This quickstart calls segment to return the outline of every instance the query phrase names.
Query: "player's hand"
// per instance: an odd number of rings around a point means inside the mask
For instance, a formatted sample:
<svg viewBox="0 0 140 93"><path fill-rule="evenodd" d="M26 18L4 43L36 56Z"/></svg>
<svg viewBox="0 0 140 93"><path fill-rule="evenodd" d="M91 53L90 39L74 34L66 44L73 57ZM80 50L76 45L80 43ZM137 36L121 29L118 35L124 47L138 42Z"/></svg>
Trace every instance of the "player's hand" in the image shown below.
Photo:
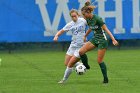
<svg viewBox="0 0 140 93"><path fill-rule="evenodd" d="M58 41L58 36L55 36L53 40L56 42Z"/></svg>
<svg viewBox="0 0 140 93"><path fill-rule="evenodd" d="M118 41L114 40L112 42L114 46L118 46L119 45Z"/></svg>
<svg viewBox="0 0 140 93"><path fill-rule="evenodd" d="M86 36L83 37L84 42L86 42Z"/></svg>

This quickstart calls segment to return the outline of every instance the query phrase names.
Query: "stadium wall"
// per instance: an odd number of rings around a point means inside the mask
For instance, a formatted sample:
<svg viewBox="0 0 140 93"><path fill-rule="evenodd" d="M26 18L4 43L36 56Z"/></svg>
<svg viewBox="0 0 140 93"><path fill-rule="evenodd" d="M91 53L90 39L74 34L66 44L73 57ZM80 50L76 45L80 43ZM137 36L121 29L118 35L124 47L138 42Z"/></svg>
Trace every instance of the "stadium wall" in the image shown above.
<svg viewBox="0 0 140 93"><path fill-rule="evenodd" d="M80 9L84 4L84 0L0 0L0 42L7 42L11 43L24 42L52 42L53 38L57 31L61 29L68 21L69 23L71 19L69 15L69 11L73 8L80 10ZM95 4L99 6L98 7L95 11L94 13L100 15L104 20L109 28L116 38L120 40L133 39L140 39L140 0L96 0L96 1ZM71 34L70 32L63 35L59 38L59 41L62 42L70 41L71 39ZM87 38L91 38L92 34L91 35ZM92 0L92 2L95 1L95 0Z"/></svg>

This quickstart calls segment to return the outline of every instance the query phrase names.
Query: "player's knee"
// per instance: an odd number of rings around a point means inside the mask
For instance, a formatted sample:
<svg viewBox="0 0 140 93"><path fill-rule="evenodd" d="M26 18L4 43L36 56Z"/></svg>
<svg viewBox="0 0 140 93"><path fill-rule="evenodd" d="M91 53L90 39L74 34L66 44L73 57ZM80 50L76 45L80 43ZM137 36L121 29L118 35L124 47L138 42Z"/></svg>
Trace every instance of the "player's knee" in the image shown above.
<svg viewBox="0 0 140 93"><path fill-rule="evenodd" d="M71 68L71 66L72 68L77 61L77 58L73 57L69 62L67 66Z"/></svg>
<svg viewBox="0 0 140 93"><path fill-rule="evenodd" d="M73 66L74 65L70 62L71 63L67 64L67 67L72 68Z"/></svg>
<svg viewBox="0 0 140 93"><path fill-rule="evenodd" d="M64 63L65 66L69 65L67 64L69 63Z"/></svg>
<svg viewBox="0 0 140 93"><path fill-rule="evenodd" d="M67 60L66 62L65 60L64 65L67 66L69 62Z"/></svg>
<svg viewBox="0 0 140 93"><path fill-rule="evenodd" d="M100 64L103 60L102 58L97 58L97 62Z"/></svg>
<svg viewBox="0 0 140 93"><path fill-rule="evenodd" d="M80 56L85 54L84 49L80 49L79 52L79 54Z"/></svg>

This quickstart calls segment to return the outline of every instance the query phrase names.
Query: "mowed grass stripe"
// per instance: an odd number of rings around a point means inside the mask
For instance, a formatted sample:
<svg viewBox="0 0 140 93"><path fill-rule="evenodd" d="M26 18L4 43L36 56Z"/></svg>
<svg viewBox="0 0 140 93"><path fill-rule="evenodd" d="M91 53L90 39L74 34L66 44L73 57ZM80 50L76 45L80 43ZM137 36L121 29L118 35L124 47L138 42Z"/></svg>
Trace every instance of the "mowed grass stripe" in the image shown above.
<svg viewBox="0 0 140 93"><path fill-rule="evenodd" d="M40 52L32 51L22 51L18 52L16 51L9 55L10 54L4 53L0 53L0 58L2 58L2 66L0 66L0 92L9 93L62 93L113 93L140 93L140 79L139 81L140 75L140 67L139 69L140 63L139 61L140 55L139 56L140 50L122 50L118 51L114 50L108 50L105 57L105 61L107 65L108 69L108 74L110 79L110 83L106 85L102 85L102 75L99 66L96 61L97 57L97 52L96 50L88 53L89 61L91 68L89 71L87 71L85 75L81 76L76 75L76 74L73 70L73 72L68 81L65 85L61 85L57 84L57 80L58 82L63 76L64 71L66 67L65 67L63 63L64 61L65 52L61 52L57 51L55 52L49 51L51 52L45 51ZM39 71L39 70L43 71L43 73ZM40 69L36 69L36 68L36 67Z"/></svg>

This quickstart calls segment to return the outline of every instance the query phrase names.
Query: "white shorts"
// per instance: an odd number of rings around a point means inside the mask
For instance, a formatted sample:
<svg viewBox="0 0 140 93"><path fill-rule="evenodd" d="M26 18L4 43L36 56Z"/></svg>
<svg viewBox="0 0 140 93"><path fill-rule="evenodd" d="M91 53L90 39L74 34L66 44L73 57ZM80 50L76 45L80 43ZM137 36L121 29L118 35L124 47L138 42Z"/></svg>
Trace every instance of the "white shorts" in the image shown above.
<svg viewBox="0 0 140 93"><path fill-rule="evenodd" d="M80 48L70 47L72 46L70 46L66 54L72 56L76 56L74 57L80 58L79 53Z"/></svg>

